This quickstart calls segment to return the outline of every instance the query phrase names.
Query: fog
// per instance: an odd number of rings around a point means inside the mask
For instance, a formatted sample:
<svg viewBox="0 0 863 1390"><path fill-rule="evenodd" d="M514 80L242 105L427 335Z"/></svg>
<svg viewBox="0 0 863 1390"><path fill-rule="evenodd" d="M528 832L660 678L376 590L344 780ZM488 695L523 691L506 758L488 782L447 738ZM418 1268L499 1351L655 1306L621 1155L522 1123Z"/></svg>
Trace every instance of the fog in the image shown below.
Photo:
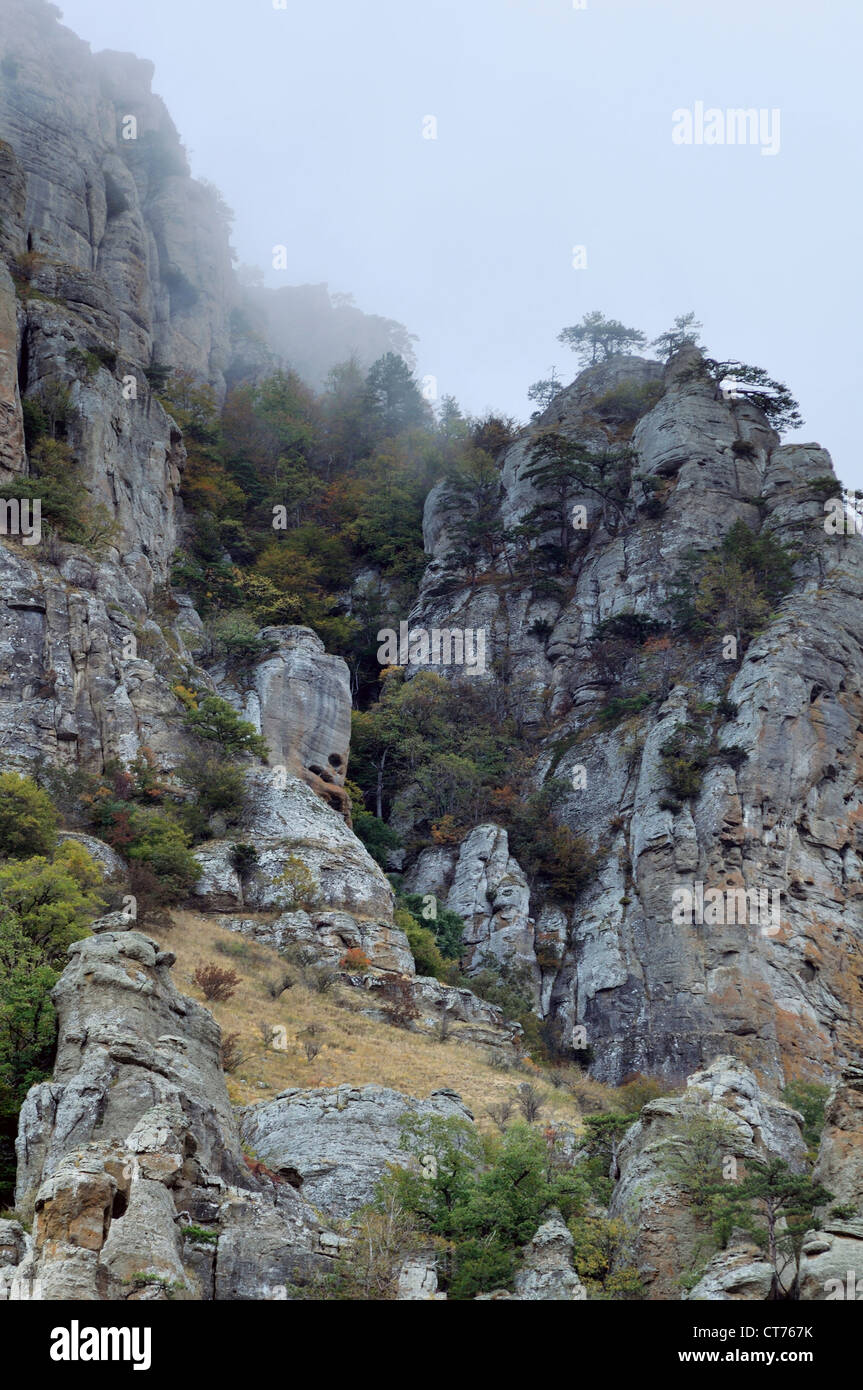
<svg viewBox="0 0 863 1390"><path fill-rule="evenodd" d="M756 363L792 387L807 422L798 437L829 447L845 484L863 486L858 447L860 370L855 331L860 299L860 6L838 0L722 0L587 0L583 9L566 0L284 0L153 0L133 7L110 0L64 0L64 21L94 47L131 50L156 64L155 88L164 98L186 143L194 172L216 182L236 214L234 241L239 261L261 267L270 285L326 282L368 312L399 320L416 336L417 369L474 413L491 406L525 419L527 386L554 366L568 382L577 365L556 334L595 307L655 336L686 310L696 310L712 354ZM778 113L768 144L673 143L674 112L702 107ZM288 269L272 270L272 247L287 246Z"/></svg>

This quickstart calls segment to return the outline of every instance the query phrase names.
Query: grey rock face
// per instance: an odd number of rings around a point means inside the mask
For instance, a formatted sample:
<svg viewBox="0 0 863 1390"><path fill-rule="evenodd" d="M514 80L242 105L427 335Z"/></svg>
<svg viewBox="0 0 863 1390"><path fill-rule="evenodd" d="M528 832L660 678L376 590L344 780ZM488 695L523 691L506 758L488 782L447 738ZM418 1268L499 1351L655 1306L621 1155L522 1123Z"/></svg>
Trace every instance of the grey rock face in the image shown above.
<svg viewBox="0 0 863 1390"><path fill-rule="evenodd" d="M800 1297L805 1300L849 1300L863 1302L863 1068L846 1068L828 1103L819 1155L813 1174L834 1196L820 1214L822 1228L807 1234L803 1248L800 1273Z"/></svg>
<svg viewBox="0 0 863 1390"><path fill-rule="evenodd" d="M138 931L105 931L72 946L70 963L53 992L59 1023L58 1052L53 1081L32 1087L22 1110L19 1124L17 1206L22 1215L35 1213L32 1244L23 1243L15 1222L0 1229L0 1257L42 1287L42 1297L52 1299L161 1298L286 1298L289 1283L302 1283L327 1263L320 1225L310 1208L286 1183L246 1165L219 1061L220 1030L207 1010L176 992L169 975L171 957ZM194 1227L212 1233L204 1254L194 1249Z"/></svg>
<svg viewBox="0 0 863 1390"><path fill-rule="evenodd" d="M446 1300L446 1294L438 1292L437 1270L433 1259L424 1259L420 1257L405 1261L399 1274L397 1300L402 1301L413 1301Z"/></svg>
<svg viewBox="0 0 863 1390"><path fill-rule="evenodd" d="M343 955L352 946L361 946L375 966L414 974L414 964L404 933L393 925L393 890L385 876L340 815L299 778L279 769L256 769L248 773L248 813L232 840L207 841L194 852L204 871L194 890L197 898L206 909L229 912L238 908L252 911L283 907L286 913L274 923L239 927L278 948L294 941L314 943L323 957ZM294 905L289 887L277 883L289 857L301 861L314 883L313 897L300 915L290 910ZM237 840L254 844L259 859L242 881L232 862L232 845Z"/></svg>
<svg viewBox="0 0 863 1390"><path fill-rule="evenodd" d="M0 260L0 476L5 478L22 472L24 467L24 438L17 370L17 308L13 282L5 265Z"/></svg>
<svg viewBox="0 0 863 1390"><path fill-rule="evenodd" d="M553 773L566 785L579 764L587 775L560 803L561 819L604 855L600 870L560 928L561 905L537 889L526 913L543 937L554 919L539 1000L564 1042L584 1028L596 1077L614 1083L636 1070L680 1077L728 1049L781 1084L788 1062L797 1074L832 1076L838 1064L861 1059L860 991L842 964L863 942L857 822L860 812L857 693L863 683L863 538L827 536L823 528L823 493L811 483L834 477L829 455L816 444L782 446L755 405L724 400L696 353L687 350L663 368L634 358L619 358L583 373L502 458L500 516L505 525L517 524L539 497L524 473L535 432L549 427L590 447L617 447L626 437L608 399L619 386L654 392L630 439L636 455L623 518L586 493L587 534L568 575L566 600L536 594L527 582L510 583L503 560L476 585L440 582L450 546L441 486L427 498L424 529L430 561L410 621L412 626L486 628L489 660L506 659L506 699L541 749L535 780ZM658 652L644 684L654 701L641 716L604 730L595 719L607 692L589 641L599 622L620 613L667 620L666 600L686 552L714 549L735 520L799 550L794 588L738 661L724 661L718 641L691 650L675 638L666 669ZM718 701L726 692L738 714L711 724L721 754L710 763L700 792L675 810L669 807L660 747L687 715L689 701ZM672 921L673 893L697 883L780 894L780 930L768 936L746 922L701 929ZM431 850L406 868L411 883L451 884L454 852ZM413 816L407 799L395 809L399 828L409 832Z"/></svg>
<svg viewBox="0 0 863 1390"><path fill-rule="evenodd" d="M772 1265L764 1259L757 1246L743 1244L732 1246L711 1259L700 1281L689 1293L688 1298L694 1301L766 1301L770 1296L774 1281L774 1271ZM793 1277L789 1266L788 1277Z"/></svg>
<svg viewBox="0 0 863 1390"><path fill-rule="evenodd" d="M585 1289L572 1267L573 1238L559 1214L555 1214L538 1229L526 1248L521 1265L514 1279L515 1297L520 1300L539 1301L585 1301L587 1296Z"/></svg>
<svg viewBox="0 0 863 1390"><path fill-rule="evenodd" d="M494 824L483 824L474 828L458 847L438 846L422 850L405 877L405 891L438 896L447 908L459 914L465 922L464 940L467 970L478 967L482 956L489 955L500 961L519 961L527 965L538 977L534 923L530 915L530 894L524 874L509 850L507 831Z"/></svg>
<svg viewBox="0 0 863 1390"><path fill-rule="evenodd" d="M243 1110L240 1119L241 1137L270 1167L295 1172L302 1180L301 1194L317 1208L334 1218L347 1217L371 1199L377 1182L389 1163L407 1164L407 1156L399 1146L401 1117L407 1114L474 1119L453 1091L437 1091L422 1101L385 1088L340 1086L334 1089L284 1091L273 1100Z"/></svg>
<svg viewBox="0 0 863 1390"><path fill-rule="evenodd" d="M0 137L8 142L26 176L26 207L23 222L31 238L29 250L102 283L119 311L116 328L120 353L136 362L162 361L184 365L200 377L217 378L227 364L230 345L228 319L232 298L232 275L225 228L209 190L193 181L173 123L160 99L151 93L153 65L127 54L105 52L95 55L46 9L23 0L7 0L0 48L14 75L5 77L0 98Z"/></svg>
<svg viewBox="0 0 863 1390"><path fill-rule="evenodd" d="M266 739L270 749L269 762L272 767L282 767L310 778L313 786L325 793L320 783L327 784L338 808L344 807L346 796L338 791L343 787L347 770L351 725L351 696L348 666L341 657L327 654L320 638L308 628L290 626L264 628L259 637L274 644L274 651L256 663L238 686L224 679L219 688Z"/></svg>
<svg viewBox="0 0 863 1390"><path fill-rule="evenodd" d="M149 747L159 768L168 771L181 761L189 742L182 726L182 708L170 686L184 674L183 658L188 656L180 640L169 646L170 628L161 629L147 614L144 579L138 589L136 572L82 553L68 554L60 568L36 561L32 550L0 544L0 752L4 765L24 769L41 756L50 762L98 771L112 758L128 764L144 746ZM207 677L200 672L201 689L207 690Z"/></svg>
<svg viewBox="0 0 863 1390"><path fill-rule="evenodd" d="M708 1068L691 1076L682 1096L656 1100L645 1105L638 1121L624 1136L618 1153L619 1177L610 1206L610 1215L623 1218L635 1235L639 1272L651 1298L681 1298L680 1276L696 1267L705 1238L696 1214L675 1183L666 1163L669 1155L680 1150L680 1136L691 1119L708 1118L724 1123L729 1132L727 1155L743 1162L749 1157L780 1157L799 1171L805 1159L801 1117L787 1105L763 1092L753 1072L728 1055L717 1058ZM732 1285L736 1276L724 1264L708 1273L713 1284L720 1276ZM715 1296L702 1291L697 1297Z"/></svg>

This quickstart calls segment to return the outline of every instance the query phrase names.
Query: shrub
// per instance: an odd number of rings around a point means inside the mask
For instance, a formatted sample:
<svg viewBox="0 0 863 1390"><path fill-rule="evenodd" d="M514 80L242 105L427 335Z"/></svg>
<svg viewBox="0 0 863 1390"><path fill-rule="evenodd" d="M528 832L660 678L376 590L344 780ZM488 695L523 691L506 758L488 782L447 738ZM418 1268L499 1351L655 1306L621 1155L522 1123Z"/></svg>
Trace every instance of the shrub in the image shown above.
<svg viewBox="0 0 863 1390"><path fill-rule="evenodd" d="M363 973L371 967L371 962L365 952L360 947L351 947L341 959L339 963L340 968L352 973Z"/></svg>
<svg viewBox="0 0 863 1390"><path fill-rule="evenodd" d="M632 381L624 381L609 390L596 401L594 408L601 418L615 423L632 425L644 414L651 410L662 396L664 391L663 384L659 381L640 383Z"/></svg>
<svg viewBox="0 0 863 1390"><path fill-rule="evenodd" d="M667 621L659 620L633 612L620 612L598 623L590 639L591 644L611 638L619 638L633 645L642 646L650 637L658 636L667 631L669 625Z"/></svg>
<svg viewBox="0 0 863 1390"><path fill-rule="evenodd" d="M512 1116L514 1103L511 1097L494 1103L486 1107L486 1112L500 1132L504 1132Z"/></svg>
<svg viewBox="0 0 863 1390"><path fill-rule="evenodd" d="M389 854L402 846L402 837L381 819L366 810L362 805L357 806L352 797L352 828L371 856L381 867L386 868Z"/></svg>
<svg viewBox="0 0 863 1390"><path fill-rule="evenodd" d="M50 1075L55 1042L56 1022L50 995L72 942L82 939L104 906L96 888L102 879L97 868L81 845L72 842L62 847L53 863L41 856L10 861L0 869L0 1198L15 1185L14 1139L20 1107L30 1086Z"/></svg>
<svg viewBox="0 0 863 1390"><path fill-rule="evenodd" d="M415 1002L412 984L408 979L395 975L388 975L381 984L378 993L382 1001L388 1021L394 1026L407 1029L413 1020L419 1016L419 1010Z"/></svg>
<svg viewBox="0 0 863 1390"><path fill-rule="evenodd" d="M541 877L547 880L554 896L566 902L573 901L598 870L600 856L592 852L586 839L574 833L565 825L555 824L555 809L566 792L565 784L552 778L540 790L530 794L517 810L511 811L510 845L513 854L531 878Z"/></svg>
<svg viewBox="0 0 863 1390"><path fill-rule="evenodd" d="M584 1283L589 1297L593 1299L643 1299L646 1295L637 1270L632 1232L621 1219L604 1217L597 1214L586 1214L571 1221L570 1230L574 1240L573 1255L574 1267Z"/></svg>
<svg viewBox="0 0 863 1390"><path fill-rule="evenodd" d="M337 971L328 965L307 967L303 972L303 981L312 992L323 995L329 993L337 978Z"/></svg>
<svg viewBox="0 0 863 1390"><path fill-rule="evenodd" d="M289 854L284 861L283 872L273 880L275 885L286 890L284 896L279 905L282 911L306 910L315 906L320 897L320 888L313 874L300 857Z"/></svg>
<svg viewBox="0 0 863 1390"><path fill-rule="evenodd" d="M701 720L680 724L660 747L660 757L668 789L676 800L680 802L699 796L705 770L709 764L711 753L710 745L703 736Z"/></svg>
<svg viewBox="0 0 863 1390"><path fill-rule="evenodd" d="M239 665L250 664L266 653L274 649L275 644L272 640L260 637L258 624L245 611L239 610L219 615L212 624L212 635L217 654L225 656L230 662Z"/></svg>
<svg viewBox="0 0 863 1390"><path fill-rule="evenodd" d="M735 521L718 547L706 555L691 549L685 554L682 566L674 578L668 605L678 629L696 636L734 634L743 648L768 621L775 606L793 586L793 555L768 532L753 533L742 521Z"/></svg>
<svg viewBox="0 0 863 1390"><path fill-rule="evenodd" d="M235 1072L239 1065L246 1059L239 1045L240 1035L237 1031L223 1035L220 1044L220 1063L223 1071L229 1073Z"/></svg>
<svg viewBox="0 0 863 1390"><path fill-rule="evenodd" d="M179 775L186 784L196 790L196 805L206 819L215 814L222 815L227 824L235 824L240 818L245 807L246 796L244 769L224 757L220 758L205 752L197 752L188 756L178 769Z"/></svg>
<svg viewBox="0 0 863 1390"><path fill-rule="evenodd" d="M810 1152L817 1153L824 1124L826 1104L830 1093L830 1088L819 1083L799 1081L790 1082L781 1093L783 1101L794 1108L803 1116L804 1122L803 1135Z"/></svg>
<svg viewBox="0 0 863 1390"><path fill-rule="evenodd" d="M525 1120L529 1123L536 1121L540 1114L547 1097L529 1082L524 1082L518 1088L517 1103Z"/></svg>
<svg viewBox="0 0 863 1390"><path fill-rule="evenodd" d="M264 760L268 754L267 744L251 723L242 719L228 702L216 696L207 696L199 702L195 708L188 708L184 718L185 725L200 739L217 743L221 746L235 752L250 752Z"/></svg>
<svg viewBox="0 0 863 1390"><path fill-rule="evenodd" d="M427 907L424 896L419 894L406 894L403 900L406 907L420 926L429 929L432 933L440 952L446 959L455 960L459 959L463 951L463 942L464 920L456 913L436 902L434 916L427 916Z"/></svg>
<svg viewBox="0 0 863 1390"><path fill-rule="evenodd" d="M273 1000L278 1000L282 994L293 987L295 982L293 974L288 972L283 972L278 978L268 981L266 987L268 993Z"/></svg>
<svg viewBox="0 0 863 1390"><path fill-rule="evenodd" d="M44 436L35 443L30 454L30 476L16 478L0 487L0 494L3 498L40 499L42 523L64 539L97 552L115 541L117 528L112 516L103 504L94 502L85 484L81 468L64 440Z"/></svg>
<svg viewBox="0 0 863 1390"><path fill-rule="evenodd" d="M259 858L257 849L252 845L244 843L238 843L231 846L230 863L242 880L253 870Z"/></svg>
<svg viewBox="0 0 863 1390"><path fill-rule="evenodd" d="M40 855L0 867L0 909L3 921L14 919L27 937L44 954L47 964L63 966L68 946L86 935L89 924L104 905L93 881L100 882L98 870L81 846L76 845L71 855L61 851L53 863Z"/></svg>
<svg viewBox="0 0 863 1390"><path fill-rule="evenodd" d="M646 692L635 696L627 697L614 696L607 701L599 712L598 717L599 722L604 729L613 728L623 720L639 714L652 704L654 696Z"/></svg>
<svg viewBox="0 0 863 1390"><path fill-rule="evenodd" d="M485 953L478 961L479 968L470 975L469 986L480 998L501 1008L506 1018L523 1024L533 1012L534 999L532 972L526 962L499 961L489 953Z"/></svg>
<svg viewBox="0 0 863 1390"><path fill-rule="evenodd" d="M189 848L189 835L177 821L159 812L136 810L129 822L132 837L127 852L129 858L149 869L161 886L166 901L186 896L202 873L202 869Z"/></svg>
<svg viewBox="0 0 863 1390"><path fill-rule="evenodd" d="M480 1292L509 1283L521 1248L533 1237L549 1207L558 1207L566 1220L581 1213L590 1195L586 1183L565 1163L550 1162L545 1136L521 1124L510 1127L500 1139L490 1142L485 1156L473 1126L451 1118L406 1116L401 1123L401 1147L408 1153L411 1166L394 1170L379 1184L380 1203L392 1197L431 1234L450 1241L453 1250L449 1269L445 1270L451 1299L472 1299Z"/></svg>
<svg viewBox="0 0 863 1390"><path fill-rule="evenodd" d="M56 845L58 816L50 797L29 778L10 772L0 775L0 854L20 858L36 855L51 855Z"/></svg>
<svg viewBox="0 0 863 1390"><path fill-rule="evenodd" d="M394 922L406 935L410 949L415 961L417 974L431 976L442 980L446 978L447 967L432 932L419 924L411 912L406 909L397 908L394 914Z"/></svg>
<svg viewBox="0 0 863 1390"><path fill-rule="evenodd" d="M231 998L242 979L234 970L223 968L213 963L201 963L196 968L194 974L194 982L209 1002L224 1002Z"/></svg>

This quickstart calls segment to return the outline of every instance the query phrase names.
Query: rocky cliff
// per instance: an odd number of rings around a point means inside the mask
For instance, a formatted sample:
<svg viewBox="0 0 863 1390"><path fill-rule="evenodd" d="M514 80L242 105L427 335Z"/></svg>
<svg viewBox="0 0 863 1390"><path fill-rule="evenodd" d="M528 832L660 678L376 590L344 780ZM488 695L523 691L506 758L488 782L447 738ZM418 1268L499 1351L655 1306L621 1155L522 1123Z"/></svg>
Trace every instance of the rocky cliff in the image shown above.
<svg viewBox="0 0 863 1390"><path fill-rule="evenodd" d="M584 509L555 575L514 573L505 548L466 565L445 484L429 491L423 523L428 563L408 619L413 629L474 629L487 635L486 683L518 731L533 788L562 783L556 821L584 839L593 871L567 895L519 862L506 822L484 812L459 835L411 841L417 807L405 788L390 817L405 834L403 890L433 897L463 920L466 982L490 961L521 969L559 1057L578 1060L608 1086L646 1072L686 1091L649 1102L622 1141L609 1213L637 1231L635 1261L646 1297L675 1297L703 1233L661 1166L685 1116L731 1117L738 1161L779 1156L796 1172L805 1158L800 1116L774 1093L799 1077L833 1086L816 1174L836 1199L804 1243L800 1296L822 1298L828 1280L860 1268L860 1067L863 1062L863 799L863 540L823 529L824 489L839 491L828 454L816 444L784 446L756 405L725 398L697 350L683 350L667 364L620 357L585 372L501 453L494 509L502 534L516 537L547 496L531 468L536 444L551 436L606 463L615 485L570 492L564 505ZM178 134L151 86L152 65L122 53L92 54L41 0L2 0L0 43L0 482L22 498L49 464L79 476L87 498L84 532L36 539L7 524L0 542L0 770L118 778L138 758L180 804L192 801L190 707L214 695L266 743L267 753L242 759L243 808L235 822L208 812L185 905L228 927L239 950L257 942L326 972L342 968L358 1014L376 1016L395 990L407 1050L452 1036L453 1072L479 1048L495 1067L513 1066L522 1031L494 1003L418 971L390 880L353 830L349 789L352 688L348 664L308 628L288 621L263 626L247 663L215 655L191 597L171 587L171 559L187 524L179 494L188 455L182 431L157 390L169 366L223 398L227 386L256 371L242 327L224 212L214 191L191 178ZM211 1013L172 984L174 957L126 913L113 912L77 942L53 994L60 1032L53 1077L31 1088L20 1115L16 1217L0 1222L0 1279L38 1280L44 1298L291 1299L330 1274L351 1220L399 1154L403 1115L474 1124L450 1082L416 1098L383 1086L302 1085L237 1113L227 1094L221 1033ZM731 611L686 632L669 615L684 575L717 550L736 522L790 555L790 582L744 641ZM568 1227L550 1210L523 1249L509 1286L482 1297L583 1300ZM770 1297L777 1270L742 1240L704 1269L692 1298ZM744 908L705 922L675 916L678 892L738 894ZM434 1258L413 1255L398 1275L402 1298L438 1298ZM128 866L97 837L68 827L120 889ZM764 922L753 915L763 896L778 907ZM566 1134L570 1158L584 1138Z"/></svg>
<svg viewBox="0 0 863 1390"><path fill-rule="evenodd" d="M840 493L828 454L817 445L782 445L755 404L725 398L694 348L668 365L621 357L584 372L504 454L500 476L499 517L504 527L516 529L543 494L527 474L533 446L548 432L597 453L627 447L630 456L616 505L573 483L568 506L585 506L577 553L550 597L539 584L513 582L502 557L470 577L459 564L442 484L427 499L424 528L430 561L411 620L413 629L486 629L490 681L502 685L536 755L536 783L553 775L569 785L560 817L602 853L602 868L571 911L539 892L529 898L501 828L481 826L456 851L425 851L408 875L421 892L437 891L471 923L469 939L531 958L544 1012L556 1021L563 1045L582 1027L600 1076L613 1082L638 1069L678 1075L728 1049L778 1080L793 1074L830 1077L842 1062L860 1058L861 979L860 792L863 540L825 531L823 497ZM712 552L735 522L785 544L795 555L793 586L749 645L728 657L723 626L696 642L668 631L668 601L686 557ZM674 892L715 889L767 891L780 906L776 927L739 918L700 926L672 921ZM664 750L675 731L700 722L714 749L696 789L682 800L670 795ZM597 639L620 616L637 635L609 653ZM622 423L618 404L626 389L646 401L633 430ZM614 728L605 713L611 693L631 702ZM549 941L560 957L549 973Z"/></svg>

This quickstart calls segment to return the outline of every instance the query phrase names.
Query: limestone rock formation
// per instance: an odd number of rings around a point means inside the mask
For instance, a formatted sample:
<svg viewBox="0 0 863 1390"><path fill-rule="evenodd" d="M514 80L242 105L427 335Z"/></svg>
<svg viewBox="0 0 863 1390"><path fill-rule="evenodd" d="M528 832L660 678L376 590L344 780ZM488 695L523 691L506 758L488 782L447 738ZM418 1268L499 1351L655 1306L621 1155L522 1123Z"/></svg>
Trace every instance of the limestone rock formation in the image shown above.
<svg viewBox="0 0 863 1390"><path fill-rule="evenodd" d="M567 786L560 816L598 858L596 877L564 902L514 855L507 828L484 809L456 845L413 836L418 808L407 793L394 804L406 890L432 894L464 918L467 973L488 958L526 968L547 1031L609 1084L638 1071L689 1080L684 1094L650 1102L621 1144L611 1213L631 1225L648 1298L679 1298L682 1274L702 1269L702 1230L664 1165L692 1114L726 1119L734 1158L779 1155L797 1169L805 1159L800 1117L768 1094L792 1076L836 1080L815 1176L835 1195L804 1242L799 1288L803 1299L858 1298L863 1285L863 841L863 539L823 530L824 487L838 489L829 455L816 443L783 445L755 404L725 399L697 350L685 349L667 365L620 356L582 373L503 453L498 516L505 531L524 523L539 499L527 472L538 433L551 430L594 450L631 446L617 503L589 492L571 563L552 583L514 582L502 559L461 570L442 483L428 494L423 525L429 562L409 618L413 626L486 629L488 683L515 721L536 788L555 777ZM171 558L187 533L180 493L188 457L180 428L158 396L165 367L183 370L222 401L227 385L257 378L278 351L243 329L224 212L215 190L193 179L173 121L152 88L152 65L124 53L91 54L44 0L4 0L0 45L0 484L37 476L34 423L80 475L89 500L87 540L0 536L0 769L103 773L148 749L160 778L174 779L192 745L176 686L225 697L268 741L268 764L246 763L246 810L236 826L211 818L193 903L235 931L331 965L358 947L372 963L349 982L373 1015L387 976L399 976L418 1010L406 1048L448 1020L455 1036L510 1064L522 1030L469 990L417 975L388 879L351 830L347 790L351 702L349 667L305 627L264 628L265 653L246 668L214 659L208 629L188 595L170 592ZM30 1089L19 1121L17 1218L0 1220L0 1298L285 1300L332 1265L344 1246L325 1221L354 1213L399 1151L398 1119L406 1112L471 1118L451 1090L420 1100L376 1086L286 1092L237 1116L228 1100L215 1019L171 983L173 960L122 911L107 911L73 950L54 994L60 1028L54 1077ZM740 656L726 657L717 638L638 645L644 690L626 686L621 720L607 717L610 679L593 640L607 618L663 619L688 554L713 550L736 520L792 548L794 583ZM572 1238L558 1215L549 1215L524 1252L512 1290L483 1298L580 1301L586 1293L572 1267ZM748 920L689 926L672 918L674 890L697 885L780 894L778 929L764 933ZM774 1274L755 1248L737 1239L704 1267L692 1300L765 1299ZM710 724L710 754L693 795L670 798L663 745L697 716ZM439 1298L434 1256L420 1251L400 1270L400 1299ZM70 828L114 886L126 872L119 854L93 835ZM299 897L282 878L294 858L303 870ZM381 322L370 336L391 343L399 326Z"/></svg>
<svg viewBox="0 0 863 1390"><path fill-rule="evenodd" d="M786 1070L829 1079L838 1064L862 1059L860 972L844 968L863 948L859 842L861 687L863 683L863 537L829 535L823 527L823 499L830 481L839 495L829 456L819 445L782 445L755 404L724 399L695 349L685 349L667 365L622 357L586 370L506 452L500 465L500 524L517 526L541 495L525 475L532 445L546 429L591 448L635 451L619 510L585 489L586 529L577 536L571 571L562 570L555 595L510 576L503 561L481 561L479 582L453 566L443 484L427 498L424 527L429 563L410 621L413 628L485 628L489 682L501 682L500 696L538 752L536 785L551 773L572 788L559 803L562 820L602 856L599 872L571 909L538 888L518 919L545 935L544 912L555 922L540 1003L564 1044L583 1028L598 1077L613 1083L638 1070L679 1077L728 1049L781 1083ZM719 639L693 647L676 639L644 654L645 683L624 693L646 697L648 709L615 724L598 719L609 689L590 639L604 620L627 613L646 622L668 620L667 601L688 553L714 549L735 520L796 550L794 587L740 658L726 661ZM673 893L699 884L779 893L779 930L766 934L747 920L702 928L672 921ZM729 700L729 717L710 716L717 748L696 794L676 804L669 798L661 750L671 733L690 718L690 704ZM419 863L405 866L411 882L451 886L453 851L423 851ZM645 401L636 424L624 427L616 404L622 387ZM393 817L401 830L410 830L412 811L406 800Z"/></svg>
<svg viewBox="0 0 863 1390"><path fill-rule="evenodd" d="M339 1087L314 1091L288 1090L271 1100L245 1109L240 1116L240 1132L244 1141L272 1168L298 1174L303 1197L331 1218L346 1217L371 1200L377 1180L385 1173L387 1164L405 1162L405 1152L399 1148L399 1120L406 1114L473 1120L456 1093L446 1090L436 1091L424 1102L384 1087Z"/></svg>
<svg viewBox="0 0 863 1390"><path fill-rule="evenodd" d="M689 1293L688 1298L694 1301L764 1301L770 1299L774 1284L774 1269L757 1246L745 1243L734 1244L711 1259L698 1283ZM792 1277L791 1268L787 1273Z"/></svg>
<svg viewBox="0 0 863 1390"><path fill-rule="evenodd" d="M414 973L413 959L403 932L393 924L393 891L385 875L345 823L343 817L297 777L280 768L258 769L247 773L247 811L233 838L202 843L194 852L204 871L194 890L201 907L217 911L286 909L276 921L259 924L240 917L238 929L276 946L310 941L322 958L359 946L379 968ZM313 881L313 899L297 912L299 905L291 902L291 889L278 881L289 858L299 860ZM235 866L234 843L238 840L252 844L258 853L255 865L242 875Z"/></svg>
<svg viewBox="0 0 863 1390"><path fill-rule="evenodd" d="M348 797L343 788L347 770L351 727L351 694L348 666L342 658L327 654L322 640L308 628L292 626L264 628L258 636L273 648L243 676L229 679L227 672L215 673L220 694L229 699L268 741L270 765L298 773L350 820Z"/></svg>
<svg viewBox="0 0 863 1390"><path fill-rule="evenodd" d="M619 1174L609 1214L623 1218L635 1235L639 1273L650 1298L681 1298L680 1276L696 1268L706 1241L696 1212L680 1191L666 1165L667 1156L679 1148L681 1134L690 1118L707 1117L725 1122L730 1128L728 1155L745 1164L746 1157L781 1157L794 1169L801 1170L805 1157L801 1117L791 1108L763 1091L753 1073L732 1056L718 1057L708 1068L689 1077L684 1094L649 1102L621 1142L618 1156ZM729 1274L723 1263L723 1278Z"/></svg>
<svg viewBox="0 0 863 1390"><path fill-rule="evenodd" d="M22 1111L17 1145L19 1165L16 1205L22 1217L35 1215L32 1240L13 1221L0 1228L1 1263L38 1282L44 1299L169 1297L250 1299L287 1298L287 1288L328 1267L332 1252L313 1210L279 1175L247 1166L219 1061L220 1031L207 1009L176 992L169 975L172 956L127 924L124 930L102 932L72 946L70 963L53 992L60 1025L54 1080L32 1087Z"/></svg>
<svg viewBox="0 0 863 1390"><path fill-rule="evenodd" d="M488 1294L479 1295L477 1301L585 1301L587 1297L586 1289L572 1266L573 1239L559 1212L553 1211L525 1248L519 1268L514 1277L512 1293L501 1290Z"/></svg>
<svg viewBox="0 0 863 1390"><path fill-rule="evenodd" d="M863 1300L863 1069L854 1067L845 1070L829 1101L818 1159L813 1174L833 1195L831 1202L819 1213L821 1228L809 1233L804 1242L800 1274L800 1298L807 1300Z"/></svg>
<svg viewBox="0 0 863 1390"><path fill-rule="evenodd" d="M423 850L405 877L406 891L423 894L434 893L450 909L462 917L465 923L464 939L468 969L487 953L498 960L520 960L533 967L536 963L534 924L529 915L530 894L524 874L509 851L507 831L494 823L475 826L459 846L439 846Z"/></svg>

